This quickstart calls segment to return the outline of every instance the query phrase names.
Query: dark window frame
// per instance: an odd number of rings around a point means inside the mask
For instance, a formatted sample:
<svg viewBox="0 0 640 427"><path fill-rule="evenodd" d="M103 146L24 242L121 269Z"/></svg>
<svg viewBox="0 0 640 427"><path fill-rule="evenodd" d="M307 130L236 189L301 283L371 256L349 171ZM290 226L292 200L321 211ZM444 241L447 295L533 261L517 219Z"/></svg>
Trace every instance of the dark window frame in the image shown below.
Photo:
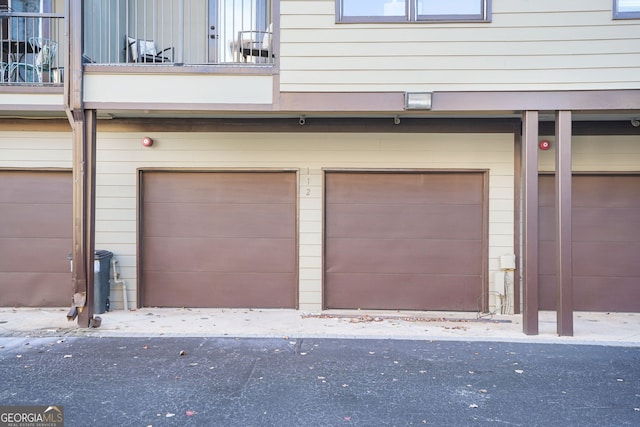
<svg viewBox="0 0 640 427"><path fill-rule="evenodd" d="M336 23L428 23L451 22L460 22L483 23L491 22L491 0L478 0L481 4L481 13L470 15L417 15L417 0L404 0L407 6L405 16L344 16L343 11L343 0L336 0Z"/></svg>
<svg viewBox="0 0 640 427"><path fill-rule="evenodd" d="M613 19L640 19L640 8L636 11L627 12L623 12L619 11L619 0L613 0Z"/></svg>

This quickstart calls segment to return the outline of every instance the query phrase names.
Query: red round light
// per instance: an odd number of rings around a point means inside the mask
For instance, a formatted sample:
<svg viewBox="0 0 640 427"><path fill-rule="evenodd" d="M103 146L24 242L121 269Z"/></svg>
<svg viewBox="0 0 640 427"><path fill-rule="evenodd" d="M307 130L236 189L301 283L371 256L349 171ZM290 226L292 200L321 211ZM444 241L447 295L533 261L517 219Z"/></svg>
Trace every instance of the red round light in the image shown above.
<svg viewBox="0 0 640 427"><path fill-rule="evenodd" d="M542 151L543 150L547 151L546 150L550 149L551 145L549 141L547 140L543 140L539 142L539 147Z"/></svg>

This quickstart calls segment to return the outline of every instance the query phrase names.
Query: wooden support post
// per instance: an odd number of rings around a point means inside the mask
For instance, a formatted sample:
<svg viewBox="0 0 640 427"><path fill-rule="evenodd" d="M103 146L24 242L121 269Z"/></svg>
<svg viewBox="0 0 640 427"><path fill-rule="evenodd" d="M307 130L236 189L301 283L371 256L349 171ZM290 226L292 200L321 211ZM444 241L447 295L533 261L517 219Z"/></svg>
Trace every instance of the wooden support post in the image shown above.
<svg viewBox="0 0 640 427"><path fill-rule="evenodd" d="M556 172L555 177L556 211L556 270L557 292L557 333L561 336L573 336L573 306L572 263L572 223L571 219L572 191L572 151L571 147L572 131L572 120L571 111L557 111L555 132L556 140Z"/></svg>
<svg viewBox="0 0 640 427"><path fill-rule="evenodd" d="M83 97L82 53L83 49L83 14L84 2L65 0L65 9L69 15L66 21L66 32L68 36L68 54L64 63L67 71L64 81L64 90L65 110L72 129L73 151L73 212L72 257L73 261L72 274L72 307L67 316L70 320L77 317L79 327L89 327L94 313L93 294L94 296L95 208L96 123L96 110L84 110Z"/></svg>
<svg viewBox="0 0 640 427"><path fill-rule="evenodd" d="M523 332L528 335L537 335L539 330L538 273L538 135L539 115L537 111L525 111L523 119L523 162L523 177L522 181L523 189L522 207L523 221L523 276L524 280L523 293Z"/></svg>
<svg viewBox="0 0 640 427"><path fill-rule="evenodd" d="M95 231L95 169L96 161L95 154L96 140L95 136L96 120L96 114L94 110L74 112L73 147L73 233L72 238L73 244L72 255L73 259L72 278L73 294L79 296L77 304L79 306L78 325L82 327L88 327L94 313L94 257L95 245L94 241ZM84 307L79 303L84 298Z"/></svg>

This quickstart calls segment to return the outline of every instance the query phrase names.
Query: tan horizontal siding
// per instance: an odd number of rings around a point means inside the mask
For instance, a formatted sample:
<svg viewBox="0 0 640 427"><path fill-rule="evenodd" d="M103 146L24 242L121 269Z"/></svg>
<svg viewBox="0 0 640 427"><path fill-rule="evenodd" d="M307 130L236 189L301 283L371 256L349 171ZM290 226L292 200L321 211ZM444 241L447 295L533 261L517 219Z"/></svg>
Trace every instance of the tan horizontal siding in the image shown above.
<svg viewBox="0 0 640 427"><path fill-rule="evenodd" d="M574 171L639 171L640 159L640 144L637 136L618 136L614 138L601 136L581 136L573 138L572 149L572 166ZM544 171L553 171L555 163L555 140L553 136L545 136L551 143L551 149L547 151L540 151L539 160L539 170Z"/></svg>
<svg viewBox="0 0 640 427"><path fill-rule="evenodd" d="M540 60L541 55L516 55L508 57L497 55L485 56L421 56L416 58L397 56L404 59L402 69L399 69L398 64L388 61L380 62L374 57L340 57L320 58L316 57L306 58L295 57L282 59L281 64L292 70L301 70L307 68L314 68L319 69L326 65L334 69L339 67L343 70L361 70L363 63L369 63L380 71L393 70L397 72L414 70L422 72L435 68L439 70L511 70L532 70ZM635 68L638 61L636 54L608 54L606 55L558 55L552 58L553 63L546 69L588 69ZM609 60L603 63L603 57Z"/></svg>
<svg viewBox="0 0 640 427"><path fill-rule="evenodd" d="M564 1L492 0L492 23L403 23L336 24L335 19L335 0L281 0L281 91L288 91L495 90L639 89L640 59L640 20L612 20L612 0Z"/></svg>
<svg viewBox="0 0 640 427"><path fill-rule="evenodd" d="M375 58L377 62L381 62L377 55L382 51L393 50L395 57L405 57L416 60L416 52L422 52L418 59L429 58L435 58L445 60L460 58L479 58L497 56L503 57L505 61L511 56L527 58L532 57L554 58L558 56L576 56L580 55L597 56L601 55L612 56L620 54L625 55L637 55L638 38L618 39L614 46L608 40L573 40L552 44L541 44L536 41L527 42L511 40L505 40L487 45L484 41L469 41L464 43L448 42L430 43L427 50L423 42L413 41L398 43L388 41L380 42L374 42L323 44L316 46L312 53L304 43L292 43L282 46L282 54L281 63L287 65L289 61L300 60L341 60L345 58L350 58L354 60ZM354 52L358 53L359 57L354 57ZM523 48L528 53L523 55Z"/></svg>
<svg viewBox="0 0 640 427"><path fill-rule="evenodd" d="M572 12L578 10L606 10L611 11L612 4L613 0L556 0L492 0L493 14L508 13L535 13L541 10L553 12Z"/></svg>

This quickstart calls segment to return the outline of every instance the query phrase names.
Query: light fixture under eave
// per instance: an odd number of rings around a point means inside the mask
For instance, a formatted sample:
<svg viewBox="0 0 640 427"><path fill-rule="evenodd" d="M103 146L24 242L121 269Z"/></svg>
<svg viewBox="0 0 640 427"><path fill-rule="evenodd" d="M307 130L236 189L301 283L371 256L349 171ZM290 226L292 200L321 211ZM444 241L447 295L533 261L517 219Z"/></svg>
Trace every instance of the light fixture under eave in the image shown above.
<svg viewBox="0 0 640 427"><path fill-rule="evenodd" d="M405 110L430 110L432 107L432 92L405 92Z"/></svg>

